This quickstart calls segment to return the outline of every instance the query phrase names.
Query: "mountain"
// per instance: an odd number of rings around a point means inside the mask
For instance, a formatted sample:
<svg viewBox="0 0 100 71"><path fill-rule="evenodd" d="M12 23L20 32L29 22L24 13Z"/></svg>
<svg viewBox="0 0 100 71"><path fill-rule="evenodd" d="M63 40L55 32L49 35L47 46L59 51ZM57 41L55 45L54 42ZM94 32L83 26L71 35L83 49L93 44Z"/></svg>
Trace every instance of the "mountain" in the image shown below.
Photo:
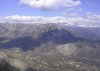
<svg viewBox="0 0 100 71"><path fill-rule="evenodd" d="M53 23L49 23L47 24L41 24L37 25L33 24L30 25L26 24L0 24L0 47L7 48L15 47L19 47L23 49L28 49L39 46L44 43L50 42L52 41L54 43L59 44L63 44L67 43L74 42L82 40L85 40L86 38L86 42L88 40L98 40L99 42L100 36L99 31L100 29L98 28L89 28L79 27L63 26Z"/></svg>
<svg viewBox="0 0 100 71"><path fill-rule="evenodd" d="M39 46L50 41L51 43L51 41L58 44L62 44L75 41L78 41L79 39L78 37L74 36L68 31L59 26L60 25L54 24L46 24L42 25L44 24L38 25L32 25L18 24L19 25L15 24L1 24L0 27L1 31L0 34L1 38L0 36L1 40L0 47L6 48L11 47L9 48L14 47L19 47L23 49L28 49Z"/></svg>
<svg viewBox="0 0 100 71"><path fill-rule="evenodd" d="M99 71L100 69L100 47L100 36L99 32L100 28L88 27L69 26L54 23L40 24L13 24L1 23L0 26L0 59L6 59L10 65L9 66L15 67L15 68L20 70L21 71L60 71Z"/></svg>

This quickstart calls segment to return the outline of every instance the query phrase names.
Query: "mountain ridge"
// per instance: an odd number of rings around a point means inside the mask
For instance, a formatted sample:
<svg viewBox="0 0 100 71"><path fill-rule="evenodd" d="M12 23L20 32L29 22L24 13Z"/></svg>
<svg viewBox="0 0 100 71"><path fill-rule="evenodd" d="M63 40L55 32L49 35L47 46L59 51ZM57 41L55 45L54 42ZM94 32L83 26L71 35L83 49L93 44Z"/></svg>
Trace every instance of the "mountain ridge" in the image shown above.
<svg viewBox="0 0 100 71"><path fill-rule="evenodd" d="M53 23L37 25L31 24L9 24L5 23L7 24L0 24L0 56L7 60L10 65L10 67L12 66L16 67L14 68L15 70L17 69L20 71L67 71L65 70L70 71L99 71L100 69L100 61L99 63L100 57L100 39L99 34L95 34L96 32L94 31L98 31L99 32L99 28L94 28L74 27L76 26L71 27L59 24L60 25L56 24ZM24 67L23 65L24 63ZM2 68L1 66L0 68Z"/></svg>

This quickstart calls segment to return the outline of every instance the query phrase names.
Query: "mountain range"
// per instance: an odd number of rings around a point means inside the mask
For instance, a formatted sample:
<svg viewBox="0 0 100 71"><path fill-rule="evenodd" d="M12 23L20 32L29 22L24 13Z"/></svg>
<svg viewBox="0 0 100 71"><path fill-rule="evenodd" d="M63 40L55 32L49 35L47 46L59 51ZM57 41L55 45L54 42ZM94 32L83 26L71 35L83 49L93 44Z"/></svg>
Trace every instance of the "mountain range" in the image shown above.
<svg viewBox="0 0 100 71"><path fill-rule="evenodd" d="M67 26L63 24L52 23L42 24L19 24L15 24L1 23L0 26L0 58L6 59L11 66L13 66L21 71L99 71L100 69L100 32L99 34L100 28L98 27L87 27L71 26Z"/></svg>

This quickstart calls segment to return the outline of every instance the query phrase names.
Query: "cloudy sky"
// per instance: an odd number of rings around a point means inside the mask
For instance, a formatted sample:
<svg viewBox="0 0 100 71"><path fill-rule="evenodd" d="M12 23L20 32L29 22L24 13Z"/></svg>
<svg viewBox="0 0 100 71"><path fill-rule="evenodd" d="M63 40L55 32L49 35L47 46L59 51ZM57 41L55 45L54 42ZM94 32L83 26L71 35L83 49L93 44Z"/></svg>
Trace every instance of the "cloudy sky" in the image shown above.
<svg viewBox="0 0 100 71"><path fill-rule="evenodd" d="M14 21L27 22L25 21L29 22L29 21L31 22L36 21L34 22L41 21L39 22L43 21L42 22L46 21L50 22L50 21L54 22L58 22L58 20L61 22L66 22L64 21L68 22L69 20L71 25L73 22L78 24L80 24L78 23L82 21L82 22L86 23L88 22L89 24L92 23L93 26L95 21L95 23L100 23L100 0L0 0L0 22L8 21L12 21L16 22ZM91 22L90 21L91 19Z"/></svg>
<svg viewBox="0 0 100 71"><path fill-rule="evenodd" d="M33 16L62 16L63 14L72 13L83 14L81 15L88 13L86 12L90 12L98 14L100 13L100 0L0 0L0 16L5 16L14 15L18 15Z"/></svg>

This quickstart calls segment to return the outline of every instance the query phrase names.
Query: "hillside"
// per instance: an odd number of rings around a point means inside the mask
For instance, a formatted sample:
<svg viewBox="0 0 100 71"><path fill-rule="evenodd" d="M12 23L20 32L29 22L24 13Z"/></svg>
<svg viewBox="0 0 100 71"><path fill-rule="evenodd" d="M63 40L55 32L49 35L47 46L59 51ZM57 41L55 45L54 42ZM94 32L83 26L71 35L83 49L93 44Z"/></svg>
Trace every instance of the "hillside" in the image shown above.
<svg viewBox="0 0 100 71"><path fill-rule="evenodd" d="M44 24L6 24L2 23L4 24L0 24L0 59L6 59L11 66L13 66L21 71L43 71L82 71L98 71L100 70L99 66L100 66L100 44L100 34L95 32L95 31L99 32L100 28L84 27L66 26L64 25L52 23Z"/></svg>

